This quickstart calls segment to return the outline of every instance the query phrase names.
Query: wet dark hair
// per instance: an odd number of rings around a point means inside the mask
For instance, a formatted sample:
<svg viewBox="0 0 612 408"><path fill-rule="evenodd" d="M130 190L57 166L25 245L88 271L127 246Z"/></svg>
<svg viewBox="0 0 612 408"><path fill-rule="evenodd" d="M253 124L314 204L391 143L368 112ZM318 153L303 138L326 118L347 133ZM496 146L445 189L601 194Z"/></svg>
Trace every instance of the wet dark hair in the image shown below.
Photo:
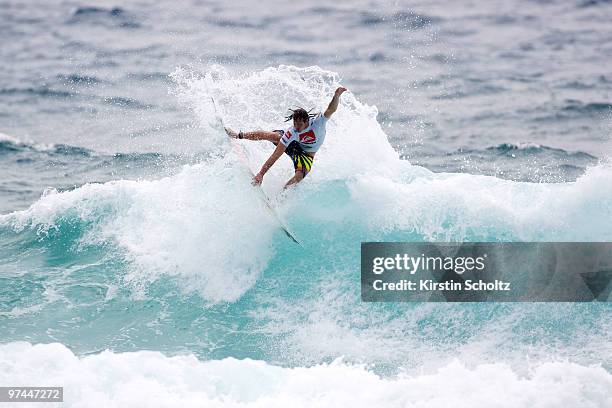
<svg viewBox="0 0 612 408"><path fill-rule="evenodd" d="M300 119L305 122L308 122L310 118L316 116L316 113L312 113L310 112L314 109L311 109L307 111L303 108L299 107L295 109L288 109L291 113L285 117L285 122L289 121L293 119Z"/></svg>

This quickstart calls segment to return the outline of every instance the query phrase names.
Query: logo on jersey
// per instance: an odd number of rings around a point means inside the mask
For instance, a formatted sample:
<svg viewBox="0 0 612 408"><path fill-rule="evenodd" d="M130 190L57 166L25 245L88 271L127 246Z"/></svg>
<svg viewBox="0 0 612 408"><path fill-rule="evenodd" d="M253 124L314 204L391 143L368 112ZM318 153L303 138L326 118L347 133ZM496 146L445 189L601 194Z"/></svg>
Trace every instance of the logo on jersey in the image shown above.
<svg viewBox="0 0 612 408"><path fill-rule="evenodd" d="M315 143L316 139L315 133L311 130L310 131L303 133L299 134L299 139L301 143L307 144L311 144Z"/></svg>
<svg viewBox="0 0 612 408"><path fill-rule="evenodd" d="M282 140L285 144L288 143L291 136L291 132L287 131L288 132L284 132L282 139Z"/></svg>

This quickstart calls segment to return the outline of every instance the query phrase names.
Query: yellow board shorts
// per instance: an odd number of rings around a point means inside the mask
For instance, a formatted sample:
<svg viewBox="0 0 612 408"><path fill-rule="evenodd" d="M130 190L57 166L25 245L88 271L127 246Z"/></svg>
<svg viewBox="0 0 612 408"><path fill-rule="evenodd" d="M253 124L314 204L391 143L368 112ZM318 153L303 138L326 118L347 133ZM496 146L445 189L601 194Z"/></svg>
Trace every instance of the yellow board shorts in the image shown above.
<svg viewBox="0 0 612 408"><path fill-rule="evenodd" d="M313 162L314 158L305 152L300 146L299 142L293 141L285 148L285 153L292 159L294 166L295 171L301 171L304 177L310 172ZM282 135L282 131L274 131ZM276 143L273 144L277 145Z"/></svg>

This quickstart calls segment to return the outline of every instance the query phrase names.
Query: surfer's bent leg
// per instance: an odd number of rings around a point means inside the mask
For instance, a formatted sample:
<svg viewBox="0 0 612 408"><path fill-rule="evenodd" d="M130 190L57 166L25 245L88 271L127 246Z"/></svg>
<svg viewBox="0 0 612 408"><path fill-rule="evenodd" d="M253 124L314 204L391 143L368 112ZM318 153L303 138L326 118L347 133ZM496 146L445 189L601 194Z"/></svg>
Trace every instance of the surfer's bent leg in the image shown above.
<svg viewBox="0 0 612 408"><path fill-rule="evenodd" d="M303 151L297 141L292 141L286 149L285 153L290 156L292 160L294 165L295 175L286 183L285 188L291 185L299 182L308 174L312 167L313 161L314 158Z"/></svg>
<svg viewBox="0 0 612 408"><path fill-rule="evenodd" d="M266 140L270 141L275 144L279 143L281 135L276 132L264 131L254 131L252 132L242 132L243 138L250 140Z"/></svg>
<svg viewBox="0 0 612 408"><path fill-rule="evenodd" d="M281 135L277 132L263 131L262 130L246 132L236 132L229 128L225 128L226 133L232 138L238 139L257 140L267 140L273 142L271 143L277 144L280 140Z"/></svg>
<svg viewBox="0 0 612 408"><path fill-rule="evenodd" d="M293 177L286 183L284 187L285 189L292 185L297 183L301 181L304 177L304 175L302 171L297 169Z"/></svg>

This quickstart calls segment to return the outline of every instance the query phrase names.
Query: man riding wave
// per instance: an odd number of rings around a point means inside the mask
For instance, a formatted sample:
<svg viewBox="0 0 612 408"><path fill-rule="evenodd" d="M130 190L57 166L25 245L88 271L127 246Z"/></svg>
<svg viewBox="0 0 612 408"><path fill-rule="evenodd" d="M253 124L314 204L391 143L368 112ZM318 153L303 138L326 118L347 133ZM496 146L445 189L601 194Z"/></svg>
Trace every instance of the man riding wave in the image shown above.
<svg viewBox="0 0 612 408"><path fill-rule="evenodd" d="M229 128L225 128L226 133L233 138L253 140L267 140L276 145L276 149L266 161L259 172L253 179L253 184L258 185L262 183L264 175L274 164L284 152L293 160L295 175L286 183L285 188L301 181L311 169L315 155L325 139L327 121L337 109L340 97L347 89L343 87L337 88L331 101L323 114L311 114L303 108L292 110L286 121L293 120L293 126L285 130L265 131L236 132Z"/></svg>

